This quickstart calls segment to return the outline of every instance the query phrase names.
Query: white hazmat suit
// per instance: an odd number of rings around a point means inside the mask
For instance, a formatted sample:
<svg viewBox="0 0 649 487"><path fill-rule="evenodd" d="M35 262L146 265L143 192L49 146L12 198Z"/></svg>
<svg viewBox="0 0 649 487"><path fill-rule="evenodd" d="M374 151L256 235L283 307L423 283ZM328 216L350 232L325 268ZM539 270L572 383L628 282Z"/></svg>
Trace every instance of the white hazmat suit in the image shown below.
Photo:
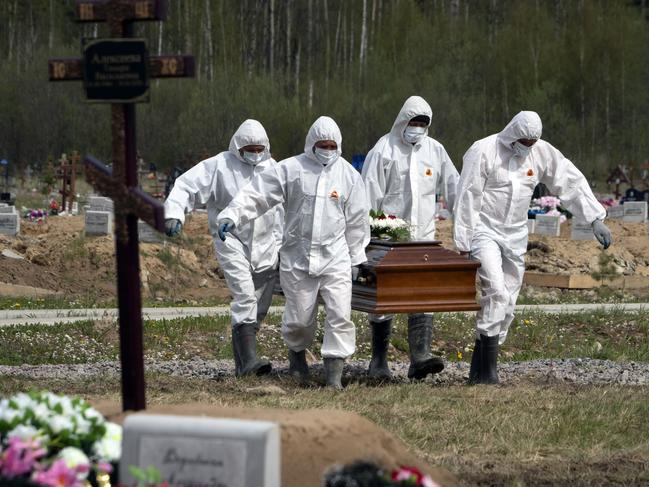
<svg viewBox="0 0 649 487"><path fill-rule="evenodd" d="M524 257L528 239L527 218L528 208L535 186L543 182L553 194L558 195L565 207L581 220L589 222L604 219L607 213L595 197L582 173L552 145L543 140L537 140L526 156L518 156L513 146L518 139L540 139L542 131L541 119L536 112L524 111L517 114L501 132L475 142L465 154L454 212L454 241L458 250L470 252L472 257L481 263L478 273L481 286L481 308L477 315L477 338L498 336L499 345L504 342L514 315L515 304L522 284L525 267Z"/></svg>
<svg viewBox="0 0 649 487"><path fill-rule="evenodd" d="M269 140L263 127L257 120L245 120L230 140L229 150L202 161L179 177L165 203L165 217L177 219L184 223L185 214L201 203L207 205L210 232L213 238L217 258L232 296L231 313L233 326L243 323L261 324L271 303L273 288L277 280L278 253L281 242L282 208L278 207L262 216L257 220L238 227L234 233L235 237L224 242L218 239L217 216L231 201L234 197L255 175L276 164L270 156ZM240 149L249 145L261 145L265 147L266 159L255 165L248 162L240 155Z"/></svg>
<svg viewBox="0 0 649 487"><path fill-rule="evenodd" d="M379 139L367 156L363 165L362 175L365 182L370 207L398 217L410 222L412 239L418 241L435 239L436 193L443 194L451 211L454 203L459 174L442 144L426 135L413 145L404 139L404 131L411 119L422 114L432 119L432 110L428 103L420 96L412 96L406 100L397 117L390 132Z"/></svg>
<svg viewBox="0 0 649 487"><path fill-rule="evenodd" d="M330 117L320 117L314 122L307 135L303 154L283 160L259 175L235 197L228 207L219 215L219 220L231 219L235 228L247 224L277 205L284 204L285 214L283 243L280 253L280 279L286 299L282 330L284 339L291 352L302 352L311 344L316 328L318 293L323 298L326 315L321 353L324 358L346 358L355 352L355 327L351 319L351 267L366 261L365 248L369 240L368 210L363 182L357 171L340 155L342 139L338 125ZM317 141L332 140L336 142L339 157L324 166L312 152Z"/></svg>
<svg viewBox="0 0 649 487"><path fill-rule="evenodd" d="M454 203L459 174L442 144L427 135L428 127L415 143L409 142L404 132L412 118L426 116L429 124L432 117L432 108L421 96L411 96L404 103L389 133L381 137L366 157L362 171L369 202L371 208L407 220L411 226L411 239L415 241L435 240L436 194L442 193L451 211ZM432 314L415 314L409 316L409 338L411 353L410 377L423 378L429 373L440 372L444 366L440 359L430 358L430 346L432 339ZM373 329L372 352L369 373L371 377L384 379L391 376L386 359L392 315L370 315L369 319Z"/></svg>

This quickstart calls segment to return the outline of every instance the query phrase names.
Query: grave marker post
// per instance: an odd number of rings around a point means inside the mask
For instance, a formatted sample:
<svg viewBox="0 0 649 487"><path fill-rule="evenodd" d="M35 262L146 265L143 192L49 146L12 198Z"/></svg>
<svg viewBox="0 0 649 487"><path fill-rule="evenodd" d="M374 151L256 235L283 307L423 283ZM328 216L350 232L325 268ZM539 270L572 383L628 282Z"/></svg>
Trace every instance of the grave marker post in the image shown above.
<svg viewBox="0 0 649 487"><path fill-rule="evenodd" d="M135 21L165 21L168 7L166 0L77 0L75 10L78 22L107 22L112 39L94 39L86 43L83 59L53 59L49 61L50 81L83 80L88 101L111 103L112 120L111 124L113 161L112 170L91 156L85 157L87 179L98 191L114 200L114 224L117 270L123 410L140 410L146 408L144 373L138 230L138 216L160 232L164 231L164 206L137 187L135 102L148 101L148 78L189 77L194 76L194 60L192 56L148 56L144 40L133 39Z"/></svg>

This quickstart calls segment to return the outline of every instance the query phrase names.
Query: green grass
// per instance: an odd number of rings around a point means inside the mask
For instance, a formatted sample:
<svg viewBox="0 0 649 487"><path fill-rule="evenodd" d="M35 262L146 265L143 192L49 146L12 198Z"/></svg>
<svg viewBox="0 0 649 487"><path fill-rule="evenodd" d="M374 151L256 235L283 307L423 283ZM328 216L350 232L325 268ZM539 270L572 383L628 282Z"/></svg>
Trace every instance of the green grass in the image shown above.
<svg viewBox="0 0 649 487"><path fill-rule="evenodd" d="M228 407L245 407L280 408L292 410L317 409L338 409L357 413L381 426L406 443L410 449L432 465L444 467L455 473L466 485L637 485L649 482L649 415L648 388L618 387L539 386L524 384L501 387L436 387L420 383L373 387L363 384L351 384L339 394L322 388L301 388L285 377L205 380L178 378L160 374L147 374L147 396L149 405L199 402ZM46 388L58 393L79 394L93 401L119 398L120 384L118 375L75 379L22 379L14 376L0 379L0 390L5 394L31 389Z"/></svg>
<svg viewBox="0 0 649 487"><path fill-rule="evenodd" d="M528 286L523 286L516 304L554 304L605 303L617 304L618 303L626 303L647 302L649 292L645 289L635 289L631 290L615 289L605 286L587 290L549 288L545 288Z"/></svg>
<svg viewBox="0 0 649 487"><path fill-rule="evenodd" d="M623 361L649 362L649 311L624 312L619 310L613 311L564 314L548 314L540 312L522 313L515 319L506 343L501 349L501 361L585 357ZM0 328L0 364L12 365L50 363L79 363L87 361L114 360L118 355L118 327L115 322L99 320L71 324L14 326ZM232 357L231 346L230 316L225 315L214 317L199 317L145 322L145 352L148 357L166 360L200 358L228 359ZM474 317L461 313L440 313L435 315L435 327L433 351L451 361L469 360L474 342ZM285 360L287 352L281 334L281 313L270 314L261 329L258 340L260 355L273 360ZM390 359L407 361L407 324L405 315L398 315L395 321L391 343ZM371 332L365 314L353 312L353 318L357 326L357 351L354 358L369 358ZM324 318L322 311L319 316L319 325L311 351L317 358L323 335L322 323Z"/></svg>

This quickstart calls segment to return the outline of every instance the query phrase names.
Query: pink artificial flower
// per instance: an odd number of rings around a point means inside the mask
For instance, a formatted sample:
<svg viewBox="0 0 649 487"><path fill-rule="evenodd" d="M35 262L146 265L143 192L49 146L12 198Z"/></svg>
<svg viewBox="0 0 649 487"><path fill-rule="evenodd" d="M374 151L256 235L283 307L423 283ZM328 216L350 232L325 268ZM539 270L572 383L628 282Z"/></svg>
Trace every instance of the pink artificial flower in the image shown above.
<svg viewBox="0 0 649 487"><path fill-rule="evenodd" d="M67 467L66 463L62 458L53 463L48 470L37 472L33 479L34 482L46 487L83 487L84 485L83 481L78 478L77 471L78 470Z"/></svg>
<svg viewBox="0 0 649 487"><path fill-rule="evenodd" d="M5 476L10 478L23 475L33 471L39 459L44 456L46 452L36 440L23 440L16 436L9 438L8 448L0 455L0 472Z"/></svg>

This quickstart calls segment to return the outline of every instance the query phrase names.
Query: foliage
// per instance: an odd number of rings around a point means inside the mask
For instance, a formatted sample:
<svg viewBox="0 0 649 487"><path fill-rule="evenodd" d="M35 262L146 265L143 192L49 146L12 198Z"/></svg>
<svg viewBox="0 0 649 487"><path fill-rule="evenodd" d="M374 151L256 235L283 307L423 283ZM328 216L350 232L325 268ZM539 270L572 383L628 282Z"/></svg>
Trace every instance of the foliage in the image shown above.
<svg viewBox="0 0 649 487"><path fill-rule="evenodd" d="M205 150L211 154L225 149L234 130L246 118L258 118L267 128L277 160L301 152L308 125L320 114L332 115L342 127L345 156L367 152L390 127L406 96L418 94L430 101L434 114L431 135L443 143L457 166L473 141L500 130L520 109L538 110L544 122L544 137L558 147L588 175L603 176L606 169L623 161L637 163L647 158L649 135L649 66L645 56L649 38L645 2L594 0L571 2L540 0L535 2L446 0L427 1L413 0L314 1L310 0L170 0L168 21L136 23L136 35L147 39L151 54L188 52L197 57L198 79L152 81L150 104L138 105L138 146L143 158L161 168L194 164ZM107 36L105 25L73 23L74 0L0 1L0 18L4 19L0 52L0 153L22 170L29 163L39 169L50 155L77 149L110 160L110 110L106 105L84 104L81 83L49 83L45 75L48 58L80 56L79 39Z"/></svg>

